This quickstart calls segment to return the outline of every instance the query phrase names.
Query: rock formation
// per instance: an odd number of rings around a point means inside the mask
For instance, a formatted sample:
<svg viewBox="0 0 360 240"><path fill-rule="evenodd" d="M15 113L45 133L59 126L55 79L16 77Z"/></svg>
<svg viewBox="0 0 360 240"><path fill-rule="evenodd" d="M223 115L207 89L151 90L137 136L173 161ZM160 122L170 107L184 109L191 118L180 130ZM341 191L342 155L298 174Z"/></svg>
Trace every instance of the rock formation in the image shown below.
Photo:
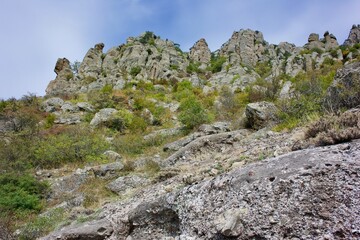
<svg viewBox="0 0 360 240"><path fill-rule="evenodd" d="M357 43L360 43L360 24L356 25L353 25L348 37L345 41L344 44L346 46L352 46Z"/></svg>
<svg viewBox="0 0 360 240"><path fill-rule="evenodd" d="M211 56L211 52L205 39L203 38L202 38L196 42L192 48L190 48L189 56L190 60L194 61L195 62L199 62L205 66L210 62Z"/></svg>

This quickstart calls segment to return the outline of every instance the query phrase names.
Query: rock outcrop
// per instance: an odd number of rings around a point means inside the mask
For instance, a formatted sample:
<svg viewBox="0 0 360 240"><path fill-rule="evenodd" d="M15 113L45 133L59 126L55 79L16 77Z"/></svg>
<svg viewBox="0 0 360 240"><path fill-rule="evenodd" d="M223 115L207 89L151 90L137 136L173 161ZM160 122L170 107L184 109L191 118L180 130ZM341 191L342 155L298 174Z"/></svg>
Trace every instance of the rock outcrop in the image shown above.
<svg viewBox="0 0 360 240"><path fill-rule="evenodd" d="M88 223L67 227L42 239L85 239L90 236L97 236L93 239L218 239L358 239L360 235L358 227L360 223L360 197L360 188L358 182L360 175L360 163L358 157L360 153L360 140L354 142L337 145L294 152L236 169L211 179L190 185L176 191L158 196L154 193L155 185L144 191L141 198L129 200L127 204L110 204L105 207L98 220ZM88 226L98 226L93 228Z"/></svg>
<svg viewBox="0 0 360 240"><path fill-rule="evenodd" d="M190 48L189 56L190 60L194 61L195 62L199 62L205 66L210 62L211 56L211 52L205 39L203 38L202 38L196 42L192 48Z"/></svg>
<svg viewBox="0 0 360 240"><path fill-rule="evenodd" d="M353 46L355 44L360 43L360 24L356 25L353 25L348 37L345 41L344 44L346 46Z"/></svg>

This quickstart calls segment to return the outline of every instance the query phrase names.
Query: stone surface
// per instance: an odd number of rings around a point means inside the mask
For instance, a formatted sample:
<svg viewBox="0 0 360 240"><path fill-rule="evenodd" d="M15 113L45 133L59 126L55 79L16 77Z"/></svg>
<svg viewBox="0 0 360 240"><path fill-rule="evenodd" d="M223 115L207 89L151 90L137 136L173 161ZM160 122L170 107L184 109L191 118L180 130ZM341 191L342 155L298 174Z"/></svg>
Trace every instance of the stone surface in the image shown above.
<svg viewBox="0 0 360 240"><path fill-rule="evenodd" d="M45 112L54 112L61 109L61 108L64 103L64 102L61 98L55 97L51 98L50 98L42 102L41 107Z"/></svg>
<svg viewBox="0 0 360 240"><path fill-rule="evenodd" d="M40 240L55 240L53 239L62 240L101 240L105 239L110 236L113 232L113 228L110 222L105 219L97 220L79 225L75 226L70 226L58 231L58 232L53 233L46 237L40 238Z"/></svg>
<svg viewBox="0 0 360 240"><path fill-rule="evenodd" d="M276 115L278 110L274 104L273 103L262 101L264 102L261 102L251 103L246 106L245 112L247 119L247 121L252 128L255 129L260 129L266 127L271 126L277 121L277 117Z"/></svg>
<svg viewBox="0 0 360 240"><path fill-rule="evenodd" d="M93 112L95 111L93 106L90 103L86 102L80 102L76 104L79 109L79 110L87 112Z"/></svg>
<svg viewBox="0 0 360 240"><path fill-rule="evenodd" d="M93 172L96 177L109 178L111 178L117 175L118 172L124 168L124 165L120 162L112 162L114 163L105 164L98 166L92 167Z"/></svg>
<svg viewBox="0 0 360 240"><path fill-rule="evenodd" d="M138 187L143 186L149 183L149 180L145 178L135 175L131 176L128 176L120 177L115 180L111 182L107 185L107 188L116 193L120 195L124 194L128 191L130 191Z"/></svg>
<svg viewBox="0 0 360 240"><path fill-rule="evenodd" d="M93 119L91 120L90 125L93 126L98 126L100 124L105 123L110 120L113 114L117 112L117 110L113 108L104 108L106 109L101 109L100 111L96 113Z"/></svg>

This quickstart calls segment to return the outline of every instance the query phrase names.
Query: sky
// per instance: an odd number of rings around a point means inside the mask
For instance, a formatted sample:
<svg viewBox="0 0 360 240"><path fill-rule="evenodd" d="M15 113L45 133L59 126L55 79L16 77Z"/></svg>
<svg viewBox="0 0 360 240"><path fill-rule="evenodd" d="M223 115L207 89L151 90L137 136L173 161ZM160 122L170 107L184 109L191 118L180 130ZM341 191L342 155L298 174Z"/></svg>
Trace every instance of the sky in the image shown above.
<svg viewBox="0 0 360 240"><path fill-rule="evenodd" d="M29 93L43 96L48 83L56 77L54 70L55 64L58 58L66 57L72 62L82 60L88 50L97 43L103 42L105 46L105 52L112 47L125 43L127 38L131 36L137 36L146 31L152 31L163 39L167 38L179 44L183 51L187 51L199 38L205 38L212 52L218 49L231 37L233 32L242 29L258 30L262 32L266 41L275 44L285 41L301 46L305 44L310 33L318 33L321 37L326 30L334 34L341 45L346 39L353 24L360 24L360 0L354 0L173 0L0 0L0 50L2 55L0 59L0 99L7 99L11 97L20 98Z"/></svg>

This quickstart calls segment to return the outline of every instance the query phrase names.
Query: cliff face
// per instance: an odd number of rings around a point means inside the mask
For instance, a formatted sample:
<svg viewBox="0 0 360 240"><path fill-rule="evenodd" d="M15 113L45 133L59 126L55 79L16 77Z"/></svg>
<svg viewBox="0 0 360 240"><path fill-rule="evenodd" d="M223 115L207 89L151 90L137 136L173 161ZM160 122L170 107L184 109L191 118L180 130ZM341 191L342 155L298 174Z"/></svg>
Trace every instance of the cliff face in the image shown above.
<svg viewBox="0 0 360 240"><path fill-rule="evenodd" d="M358 48L354 48L360 41L360 25L353 25L349 35L343 46L353 47L352 52L342 51L334 35L328 32L324 32L324 37L320 39L318 34L310 33L307 43L302 48L286 42L276 45L266 42L261 32L247 29L234 32L230 39L217 51L211 53L205 39L201 39L194 44L189 53L182 52L178 45L169 40L163 40L151 32L147 32L140 36L128 38L125 44L112 48L105 53L103 52L104 44L97 44L87 52L77 72L73 73L66 58L60 59L56 64L55 71L57 75L56 79L50 82L46 90L47 95L53 96L57 95L89 92L101 88L106 85L110 85L115 89L122 89L126 83L140 80L153 81L157 80L168 81L182 81L189 78L195 85L202 86L206 85L216 88L225 84L229 86L234 90L243 89L250 83L261 77L256 67L262 64L270 66L271 70L264 80L270 81L283 74L294 76L301 72L311 71L319 68L326 59L337 61L348 61L360 54ZM214 64L219 64L215 69Z"/></svg>

